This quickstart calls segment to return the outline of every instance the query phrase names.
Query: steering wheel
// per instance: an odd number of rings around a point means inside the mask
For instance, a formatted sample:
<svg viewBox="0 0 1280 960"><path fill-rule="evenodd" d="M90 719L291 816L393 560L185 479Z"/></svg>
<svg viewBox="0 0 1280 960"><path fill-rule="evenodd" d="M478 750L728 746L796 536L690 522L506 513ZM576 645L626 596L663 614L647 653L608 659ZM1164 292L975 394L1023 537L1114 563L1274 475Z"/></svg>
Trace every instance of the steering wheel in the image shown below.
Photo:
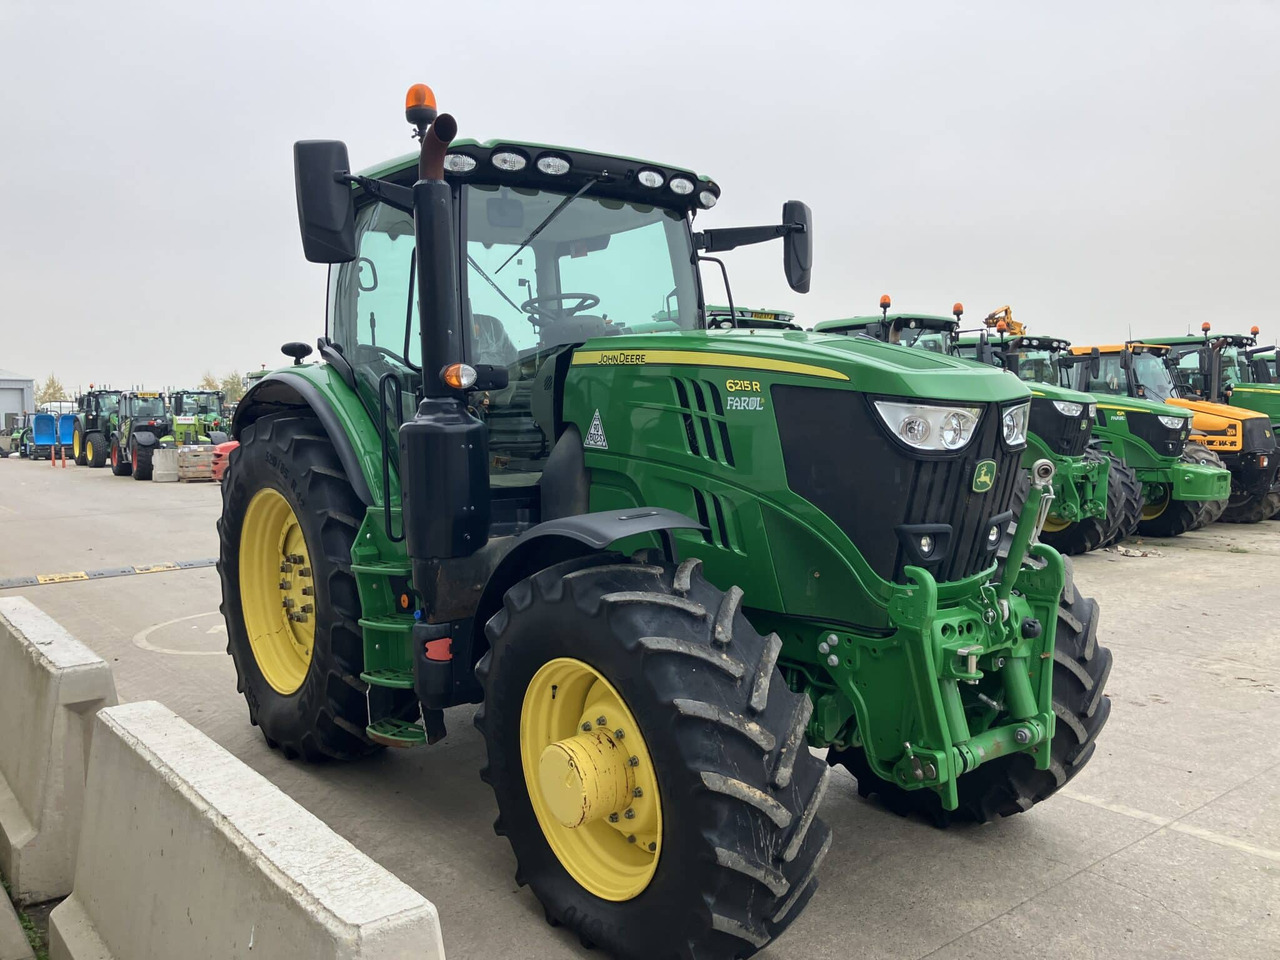
<svg viewBox="0 0 1280 960"><path fill-rule="evenodd" d="M520 307L521 311L530 315L530 322L536 325L541 322L539 318L546 308L554 304L558 305L554 310L560 316L552 319L564 319L599 305L601 299L594 294L582 293L562 293L562 294L538 296L526 300ZM565 306L565 301L578 301L571 306Z"/></svg>

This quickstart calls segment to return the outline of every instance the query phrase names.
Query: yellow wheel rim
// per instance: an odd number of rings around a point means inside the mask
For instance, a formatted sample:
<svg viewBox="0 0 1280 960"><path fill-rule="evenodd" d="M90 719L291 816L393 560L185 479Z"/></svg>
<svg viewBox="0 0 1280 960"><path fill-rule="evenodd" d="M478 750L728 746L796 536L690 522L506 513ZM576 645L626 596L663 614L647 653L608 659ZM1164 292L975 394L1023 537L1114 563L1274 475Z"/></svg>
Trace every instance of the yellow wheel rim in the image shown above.
<svg viewBox="0 0 1280 960"><path fill-rule="evenodd" d="M273 488L264 488L256 493L249 504L242 523L239 556L239 580L244 621L256 663L270 686L283 696L296 692L306 677L312 657L315 627L313 581L306 541L296 516L285 497Z"/></svg>
<svg viewBox="0 0 1280 960"><path fill-rule="evenodd" d="M544 663L531 680L525 692L520 721L521 758L527 791L539 825L560 863L585 890L602 899L619 902L637 897L651 882L661 853L662 814L656 773L638 724L615 688L593 667L577 659L560 658Z"/></svg>
<svg viewBox="0 0 1280 960"><path fill-rule="evenodd" d="M94 450L92 441L86 441L86 459L90 461L94 460Z"/></svg>
<svg viewBox="0 0 1280 960"><path fill-rule="evenodd" d="M1144 502L1141 514L1142 520L1150 520L1160 517L1166 510L1171 500L1171 496L1170 492L1166 487L1163 499L1157 502Z"/></svg>
<svg viewBox="0 0 1280 960"><path fill-rule="evenodd" d="M1066 521L1053 516L1048 516L1043 525L1043 530L1049 532L1058 532L1065 529L1071 525L1071 521Z"/></svg>
<svg viewBox="0 0 1280 960"><path fill-rule="evenodd" d="M75 459L79 459L81 454L81 436L79 431L73 431L73 455Z"/></svg>

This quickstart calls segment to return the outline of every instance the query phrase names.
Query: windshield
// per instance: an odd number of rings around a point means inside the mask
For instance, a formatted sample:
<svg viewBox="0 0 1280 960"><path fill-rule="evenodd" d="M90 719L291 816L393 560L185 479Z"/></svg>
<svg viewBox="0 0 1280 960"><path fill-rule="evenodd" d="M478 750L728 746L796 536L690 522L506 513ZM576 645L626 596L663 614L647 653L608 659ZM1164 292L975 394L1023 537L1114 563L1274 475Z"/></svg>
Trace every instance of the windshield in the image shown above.
<svg viewBox="0 0 1280 960"><path fill-rule="evenodd" d="M940 354L946 354L949 336L941 331L922 328L915 329L907 328L901 330L898 342L903 345L913 347Z"/></svg>
<svg viewBox="0 0 1280 960"><path fill-rule="evenodd" d="M468 184L464 189L466 269L465 288L473 357L477 362L509 365L527 353L596 336L661 329L691 329L698 326L697 287L692 246L686 220L680 213L652 206L580 196L565 205L571 194ZM540 224L542 230L528 239Z"/></svg>
<svg viewBox="0 0 1280 960"><path fill-rule="evenodd" d="M1017 376L1024 381L1041 383L1055 386L1059 384L1059 373L1054 352L1049 350L1021 350L1011 352L1011 356L1017 359Z"/></svg>
<svg viewBox="0 0 1280 960"><path fill-rule="evenodd" d="M1253 379L1247 361L1241 357L1239 347L1225 347L1221 354L1221 377L1223 386L1233 386L1238 383L1249 382Z"/></svg>
<svg viewBox="0 0 1280 960"><path fill-rule="evenodd" d="M179 407L182 415L187 416L202 414L214 414L218 412L218 407L216 395L197 393L186 393L179 395Z"/></svg>
<svg viewBox="0 0 1280 960"><path fill-rule="evenodd" d="M1132 354L1132 373L1138 389L1138 395L1147 399L1165 401L1178 395L1174 383L1162 357L1154 353L1141 352Z"/></svg>
<svg viewBox="0 0 1280 960"><path fill-rule="evenodd" d="M156 418L164 415L164 404L162 399L158 397L135 397L133 405L133 416L143 418Z"/></svg>

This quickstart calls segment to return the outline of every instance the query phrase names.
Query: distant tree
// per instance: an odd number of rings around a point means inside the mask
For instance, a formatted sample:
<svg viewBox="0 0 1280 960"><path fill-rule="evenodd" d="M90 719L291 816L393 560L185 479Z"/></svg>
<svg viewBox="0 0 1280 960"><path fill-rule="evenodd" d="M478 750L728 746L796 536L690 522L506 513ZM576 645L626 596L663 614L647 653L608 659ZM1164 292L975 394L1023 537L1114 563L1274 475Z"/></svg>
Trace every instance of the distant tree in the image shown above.
<svg viewBox="0 0 1280 960"><path fill-rule="evenodd" d="M54 374L50 373L48 377L41 386L37 387L34 393L35 402L37 407L50 402L66 399L65 394L65 388Z"/></svg>
<svg viewBox="0 0 1280 960"><path fill-rule="evenodd" d="M224 393L228 402L237 402L243 395L245 391L242 381L241 374L237 371L233 371L224 376L221 381L220 388Z"/></svg>
<svg viewBox="0 0 1280 960"><path fill-rule="evenodd" d="M198 385L198 389L203 390L209 390L214 391L222 389L222 383L210 372L206 370Z"/></svg>

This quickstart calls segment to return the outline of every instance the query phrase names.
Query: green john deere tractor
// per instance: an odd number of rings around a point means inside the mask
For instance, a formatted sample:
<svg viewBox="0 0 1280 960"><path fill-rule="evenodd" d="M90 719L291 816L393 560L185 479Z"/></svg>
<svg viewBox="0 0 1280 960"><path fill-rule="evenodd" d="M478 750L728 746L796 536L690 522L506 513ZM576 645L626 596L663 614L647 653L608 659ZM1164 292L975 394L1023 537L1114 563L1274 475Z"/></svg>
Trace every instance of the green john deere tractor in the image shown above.
<svg viewBox="0 0 1280 960"><path fill-rule="evenodd" d="M1092 397L1057 385L1056 381L1037 375L1038 366L1009 367L1030 382L1032 397L1027 447L1022 456L1022 465L1029 469L1042 458L1054 464L1052 507L1044 522L1040 539L1063 553L1076 554L1107 546L1131 533L1141 505L1138 484L1129 469L1091 444ZM1005 356L986 340L985 333L968 347L958 334L963 308L957 302L951 316L897 313L889 314L890 301L887 296L881 298L881 314L816 323L814 330L869 336L882 341L1000 366Z"/></svg>
<svg viewBox="0 0 1280 960"><path fill-rule="evenodd" d="M73 455L77 465L101 468L108 462L113 417L118 413L119 400L122 391L96 388L90 383L90 390L76 397L76 419L73 438Z"/></svg>
<svg viewBox="0 0 1280 960"><path fill-rule="evenodd" d="M1052 463L1041 462L997 579L997 556L1020 476L1030 393L1017 379L966 362L857 339L787 330L707 330L697 257L780 237L790 287L808 291L812 238L809 208L788 201L780 225L693 231L694 216L717 202L720 187L682 167L525 142L454 140L456 125L418 85L406 109L422 150L354 177L341 142L300 141L293 152L304 254L330 266L329 314L317 364L305 342L282 347L295 363L261 377L240 401L223 492L219 567L230 650L251 719L288 758L347 758L441 739L446 708L475 702L502 834L549 919L619 956L747 957L779 935L808 903L831 833L817 815L829 771L809 745L855 772L860 790L900 809L977 821L1021 812L1053 794L1088 762L1110 709L1103 692L1112 657L1097 641L1097 604L1078 593L1060 554L1032 541L1052 495Z"/></svg>
<svg viewBox="0 0 1280 960"><path fill-rule="evenodd" d="M202 444L219 444L228 441L230 420L226 408L225 392L218 390L174 390L169 393L174 420L174 440L181 445Z"/></svg>
<svg viewBox="0 0 1280 960"><path fill-rule="evenodd" d="M1144 506L1137 532L1144 536L1173 537L1206 525L1222 517L1232 494L1232 476L1217 453L1198 441L1209 437L1195 429L1193 411L1163 401L1177 397L1177 388L1158 353L1142 349L1138 343L1095 346L1073 346L1061 357L1064 382L1089 391L1097 398L1098 416L1093 430L1105 448L1122 458L1134 470L1143 485Z"/></svg>

